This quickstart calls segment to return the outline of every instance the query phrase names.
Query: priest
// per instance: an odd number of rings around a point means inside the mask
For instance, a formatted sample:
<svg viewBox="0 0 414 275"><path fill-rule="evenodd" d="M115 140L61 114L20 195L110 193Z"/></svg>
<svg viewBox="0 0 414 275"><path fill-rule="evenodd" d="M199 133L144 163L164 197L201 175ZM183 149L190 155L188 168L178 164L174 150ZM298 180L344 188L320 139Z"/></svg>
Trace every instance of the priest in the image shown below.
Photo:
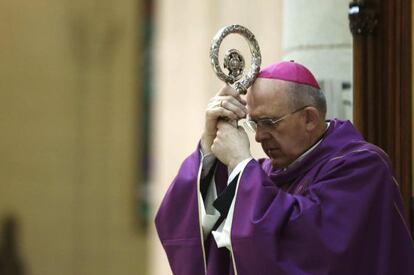
<svg viewBox="0 0 414 275"><path fill-rule="evenodd" d="M180 275L212 275L333 274L337 275L378 274L414 274L414 247L405 216L397 182L387 154L375 145L366 142L350 122L337 119L326 120L326 101L315 78L307 68L296 62L283 61L264 67L244 99L227 85L211 99L206 110L205 128L197 148L182 164L162 202L155 219L157 231L168 258L173 274ZM240 119L245 119L245 126L255 132L255 140L260 143L268 158L255 160L251 157L248 138L244 129L235 123Z"/></svg>

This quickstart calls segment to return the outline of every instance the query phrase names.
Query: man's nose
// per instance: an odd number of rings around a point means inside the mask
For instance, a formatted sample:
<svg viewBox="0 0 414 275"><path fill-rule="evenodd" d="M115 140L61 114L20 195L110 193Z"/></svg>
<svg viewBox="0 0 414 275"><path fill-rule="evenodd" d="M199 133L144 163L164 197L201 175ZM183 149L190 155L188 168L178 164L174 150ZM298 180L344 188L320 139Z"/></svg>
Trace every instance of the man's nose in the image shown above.
<svg viewBox="0 0 414 275"><path fill-rule="evenodd" d="M265 130L260 127L257 127L255 134L255 140L260 143L269 138L270 134L269 132Z"/></svg>

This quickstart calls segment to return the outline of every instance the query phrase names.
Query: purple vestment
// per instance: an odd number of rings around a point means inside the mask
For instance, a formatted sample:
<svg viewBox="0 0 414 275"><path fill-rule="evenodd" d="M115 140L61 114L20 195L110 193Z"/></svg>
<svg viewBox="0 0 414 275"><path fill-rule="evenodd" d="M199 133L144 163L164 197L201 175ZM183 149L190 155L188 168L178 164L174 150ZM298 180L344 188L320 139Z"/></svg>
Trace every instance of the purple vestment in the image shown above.
<svg viewBox="0 0 414 275"><path fill-rule="evenodd" d="M320 144L303 159L288 169L274 169L269 159L251 160L240 174L236 198L231 233L232 259L225 248L218 249L211 235L203 242L198 210L197 182L200 170L200 154L198 149L185 160L164 198L156 217L157 230L174 275L207 275L236 274L240 275L303 274L320 274L351 275L382 274L397 275L414 274L414 246L405 220L401 197L387 156L380 148L365 142L349 121L332 120ZM219 162L216 174L216 186L226 182L227 173L220 173L227 168Z"/></svg>

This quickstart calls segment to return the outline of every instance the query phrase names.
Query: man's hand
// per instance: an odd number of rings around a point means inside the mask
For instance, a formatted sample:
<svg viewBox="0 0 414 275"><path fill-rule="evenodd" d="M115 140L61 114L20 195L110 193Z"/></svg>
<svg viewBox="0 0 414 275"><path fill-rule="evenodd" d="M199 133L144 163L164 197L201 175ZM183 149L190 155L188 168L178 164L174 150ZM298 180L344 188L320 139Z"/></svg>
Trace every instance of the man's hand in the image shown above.
<svg viewBox="0 0 414 275"><path fill-rule="evenodd" d="M213 142L211 149L213 153L220 161L228 166L232 170L236 167L238 163L250 157L251 157L250 150L250 146L247 134L242 127L234 127L231 123L221 120L217 124L217 128L218 128L216 137Z"/></svg>
<svg viewBox="0 0 414 275"><path fill-rule="evenodd" d="M217 128L217 121L222 120L236 121L242 118L246 117L247 111L246 106L245 108L246 103L234 89L227 85L220 90L218 94L211 99L208 104L206 112L205 125L204 132L201 139L201 148L204 154L211 153L211 147L216 136Z"/></svg>

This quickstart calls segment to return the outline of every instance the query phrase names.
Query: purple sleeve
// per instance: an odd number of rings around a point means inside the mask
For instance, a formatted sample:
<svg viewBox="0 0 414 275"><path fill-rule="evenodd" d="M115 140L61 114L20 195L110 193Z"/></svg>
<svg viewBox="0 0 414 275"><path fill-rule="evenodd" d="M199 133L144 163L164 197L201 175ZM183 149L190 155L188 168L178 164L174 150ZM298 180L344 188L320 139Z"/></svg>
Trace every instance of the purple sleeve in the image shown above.
<svg viewBox="0 0 414 275"><path fill-rule="evenodd" d="M242 174L238 188L232 228L232 246L239 275L256 274L411 274L414 269L414 253L412 241L403 217L398 189L388 166L375 152L360 151L341 158L332 159L319 169L306 191L300 195L287 193L278 188L265 173L259 163L251 161Z"/></svg>
<svg viewBox="0 0 414 275"><path fill-rule="evenodd" d="M200 155L198 149L185 160L181 166L177 175L171 184L164 198L156 215L155 222L156 227L159 237L168 257L170 266L174 274L186 275L199 274L204 274L204 260L200 227L199 222L197 195L197 181L200 163Z"/></svg>

